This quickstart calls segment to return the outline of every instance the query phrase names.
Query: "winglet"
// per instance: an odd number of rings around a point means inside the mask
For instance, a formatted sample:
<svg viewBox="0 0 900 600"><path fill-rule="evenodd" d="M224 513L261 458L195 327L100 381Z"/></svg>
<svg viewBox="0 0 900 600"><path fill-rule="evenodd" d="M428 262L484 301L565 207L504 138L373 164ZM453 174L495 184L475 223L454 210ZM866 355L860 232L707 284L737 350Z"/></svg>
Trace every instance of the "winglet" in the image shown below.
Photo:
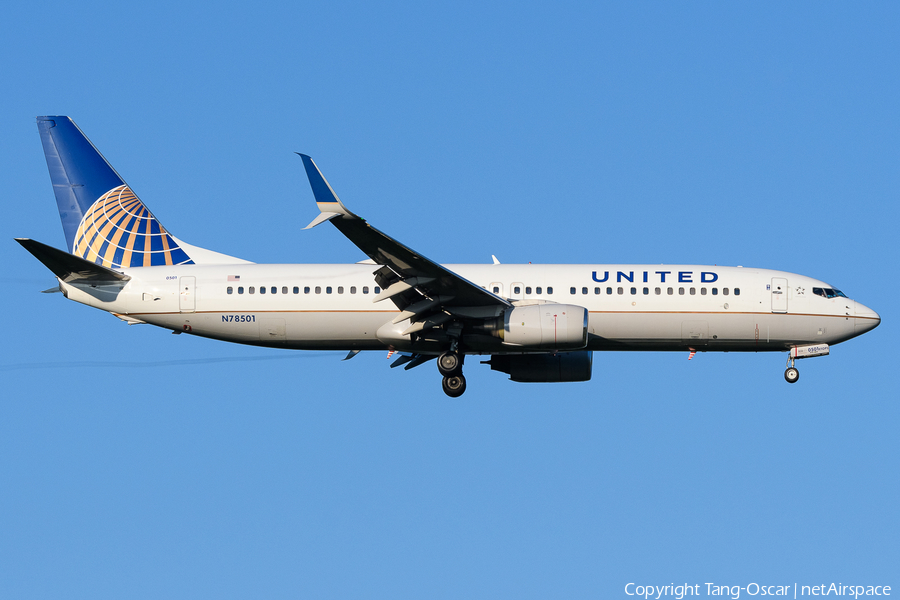
<svg viewBox="0 0 900 600"><path fill-rule="evenodd" d="M304 228L304 230L312 228L324 222L329 221L334 218L342 215L340 213L330 212L321 212L311 223Z"/></svg>
<svg viewBox="0 0 900 600"><path fill-rule="evenodd" d="M312 191L321 214L304 229L309 229L334 218L343 215L354 217L356 216L344 206L311 157L301 153L297 153L302 159Z"/></svg>

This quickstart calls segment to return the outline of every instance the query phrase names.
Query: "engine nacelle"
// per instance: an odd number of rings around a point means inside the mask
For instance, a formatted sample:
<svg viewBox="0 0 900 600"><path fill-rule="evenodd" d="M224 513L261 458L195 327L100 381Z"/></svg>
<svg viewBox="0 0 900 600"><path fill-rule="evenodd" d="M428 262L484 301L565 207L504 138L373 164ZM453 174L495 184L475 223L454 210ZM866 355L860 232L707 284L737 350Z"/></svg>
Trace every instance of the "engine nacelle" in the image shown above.
<svg viewBox="0 0 900 600"><path fill-rule="evenodd" d="M587 345L588 333L588 311L583 307L564 304L547 303L543 304L516 307L505 313L502 337L505 344L535 348L558 349L581 349Z"/></svg>
<svg viewBox="0 0 900 600"><path fill-rule="evenodd" d="M497 355L493 355L487 363L495 370L509 374L512 381L521 382L546 382L550 383L587 381L591 379L592 369L592 351L579 351L551 354Z"/></svg>

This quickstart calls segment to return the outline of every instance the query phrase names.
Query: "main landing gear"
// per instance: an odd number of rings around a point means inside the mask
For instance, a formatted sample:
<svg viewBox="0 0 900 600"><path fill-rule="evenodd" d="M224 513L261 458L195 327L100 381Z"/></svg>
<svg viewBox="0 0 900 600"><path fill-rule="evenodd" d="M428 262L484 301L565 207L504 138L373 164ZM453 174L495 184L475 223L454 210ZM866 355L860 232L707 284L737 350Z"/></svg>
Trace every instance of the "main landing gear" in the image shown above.
<svg viewBox="0 0 900 600"><path fill-rule="evenodd" d="M463 357L457 352L452 350L442 354L437 361L439 371L443 377L442 388L445 394L451 397L459 397L466 391L466 380L462 373Z"/></svg>
<svg viewBox="0 0 900 600"><path fill-rule="evenodd" d="M788 367L785 372L784 375L785 380L789 383L796 383L799 378L799 371L794 366L794 358L789 355L787 363Z"/></svg>

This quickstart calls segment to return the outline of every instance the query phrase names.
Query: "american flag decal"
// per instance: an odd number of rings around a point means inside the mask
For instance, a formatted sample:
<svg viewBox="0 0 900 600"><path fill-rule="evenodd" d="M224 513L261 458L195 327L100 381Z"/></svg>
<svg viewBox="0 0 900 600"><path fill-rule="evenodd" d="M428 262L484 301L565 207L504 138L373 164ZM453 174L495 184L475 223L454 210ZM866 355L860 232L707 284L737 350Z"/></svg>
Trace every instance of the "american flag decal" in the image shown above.
<svg viewBox="0 0 900 600"><path fill-rule="evenodd" d="M227 280L230 282L233 282L240 281L240 276L229 275Z"/></svg>

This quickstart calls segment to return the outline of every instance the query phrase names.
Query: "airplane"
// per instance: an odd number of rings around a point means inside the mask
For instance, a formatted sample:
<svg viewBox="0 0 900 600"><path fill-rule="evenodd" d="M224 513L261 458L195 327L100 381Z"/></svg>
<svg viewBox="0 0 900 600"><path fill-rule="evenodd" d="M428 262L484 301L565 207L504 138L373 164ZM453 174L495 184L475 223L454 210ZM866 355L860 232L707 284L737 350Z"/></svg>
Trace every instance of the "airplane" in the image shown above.
<svg viewBox="0 0 900 600"><path fill-rule="evenodd" d="M487 356L486 364L517 382L577 382L591 379L593 351L669 351L698 352L787 352L785 381L796 384L800 376L794 360L827 355L830 347L878 327L880 315L826 282L793 273L755 268L690 265L564 264L474 264L440 265L370 225L343 204L310 156L299 154L320 212L306 229L330 222L369 258L354 264L259 264L193 246L175 237L162 225L68 116L41 116L37 122L67 244L64 251L27 238L15 239L56 275L59 291L68 299L109 312L129 324L148 323L174 332L257 346L291 349L348 351L346 361L362 351L380 350L398 354L390 367L412 368L435 359L446 395L457 398L467 390L463 367L466 357Z"/></svg>

